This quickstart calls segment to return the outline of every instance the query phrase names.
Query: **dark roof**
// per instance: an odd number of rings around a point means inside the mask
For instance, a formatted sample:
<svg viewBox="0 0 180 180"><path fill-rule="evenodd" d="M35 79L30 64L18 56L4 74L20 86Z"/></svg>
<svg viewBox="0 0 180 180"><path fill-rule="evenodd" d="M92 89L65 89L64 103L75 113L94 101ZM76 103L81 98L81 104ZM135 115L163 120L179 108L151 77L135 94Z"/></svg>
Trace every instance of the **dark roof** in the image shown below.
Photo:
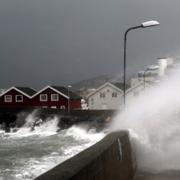
<svg viewBox="0 0 180 180"><path fill-rule="evenodd" d="M15 87L26 94L30 96L34 95L36 92L34 89L27 87Z"/></svg>
<svg viewBox="0 0 180 180"><path fill-rule="evenodd" d="M53 88L57 90L67 96L68 96L68 88L67 88L60 86L50 86ZM76 100L81 99L81 97L73 92L69 90L69 95L71 100L72 99Z"/></svg>
<svg viewBox="0 0 180 180"><path fill-rule="evenodd" d="M124 84L119 82L112 82L110 83L122 90L124 89L123 86L124 88ZM126 89L129 89L130 87L130 85L126 84Z"/></svg>

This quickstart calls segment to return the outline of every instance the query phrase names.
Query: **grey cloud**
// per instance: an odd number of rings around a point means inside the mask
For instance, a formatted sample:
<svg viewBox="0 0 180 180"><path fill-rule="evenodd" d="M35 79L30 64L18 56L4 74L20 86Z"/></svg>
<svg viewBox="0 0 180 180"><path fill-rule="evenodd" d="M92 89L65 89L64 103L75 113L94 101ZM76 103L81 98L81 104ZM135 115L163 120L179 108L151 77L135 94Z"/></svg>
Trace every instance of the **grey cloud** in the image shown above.
<svg viewBox="0 0 180 180"><path fill-rule="evenodd" d="M179 32L180 28L179 20L180 14L179 8L180 2L177 0L170 1L166 0L94 0L89 1L79 0L17 0L2 0L0 3L0 60L1 64L0 69L1 74L0 78L1 86L6 87L13 85L25 85L39 87L49 83L66 84L94 76L104 74L117 74L122 72L123 44L123 35L125 30L129 27L150 19L160 20L161 26L154 28L145 29L132 32L128 35L128 53L127 57L128 65L128 73L133 73L144 68L146 65L156 63L156 58L160 56L174 56L178 55L180 40Z"/></svg>

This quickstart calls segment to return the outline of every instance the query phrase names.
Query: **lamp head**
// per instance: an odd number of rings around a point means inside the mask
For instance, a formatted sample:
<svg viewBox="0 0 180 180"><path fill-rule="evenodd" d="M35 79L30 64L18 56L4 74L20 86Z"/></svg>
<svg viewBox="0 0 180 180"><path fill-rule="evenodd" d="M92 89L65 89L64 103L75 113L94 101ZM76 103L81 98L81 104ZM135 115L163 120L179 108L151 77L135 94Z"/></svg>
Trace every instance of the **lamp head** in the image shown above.
<svg viewBox="0 0 180 180"><path fill-rule="evenodd" d="M142 28L150 27L154 26L158 26L160 23L158 21L152 20L150 21L143 22L142 25L141 23Z"/></svg>
<svg viewBox="0 0 180 180"><path fill-rule="evenodd" d="M160 67L157 65L153 65L148 67L147 66L147 70L153 70L151 71L155 70L158 70Z"/></svg>

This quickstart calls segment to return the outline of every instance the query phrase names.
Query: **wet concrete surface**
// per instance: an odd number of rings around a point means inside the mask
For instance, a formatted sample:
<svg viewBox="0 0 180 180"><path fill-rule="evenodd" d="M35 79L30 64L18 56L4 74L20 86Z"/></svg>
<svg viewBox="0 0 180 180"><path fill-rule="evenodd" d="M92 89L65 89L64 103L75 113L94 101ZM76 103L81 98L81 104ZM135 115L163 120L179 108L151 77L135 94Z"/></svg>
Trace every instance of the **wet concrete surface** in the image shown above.
<svg viewBox="0 0 180 180"><path fill-rule="evenodd" d="M175 171L177 172L166 172L157 174L147 173L137 173L134 179L135 180L180 180L180 171Z"/></svg>
<svg viewBox="0 0 180 180"><path fill-rule="evenodd" d="M139 176L134 179L135 180L180 180L180 176L176 177L178 176L172 176L174 175L169 176L157 175L149 175L145 176Z"/></svg>

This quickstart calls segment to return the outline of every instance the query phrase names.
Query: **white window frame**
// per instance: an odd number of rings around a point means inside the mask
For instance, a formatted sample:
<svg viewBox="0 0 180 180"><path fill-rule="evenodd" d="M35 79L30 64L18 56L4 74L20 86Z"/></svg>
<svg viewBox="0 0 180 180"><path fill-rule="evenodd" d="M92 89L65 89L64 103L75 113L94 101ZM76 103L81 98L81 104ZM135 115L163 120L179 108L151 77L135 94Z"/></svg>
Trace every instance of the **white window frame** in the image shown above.
<svg viewBox="0 0 180 180"><path fill-rule="evenodd" d="M13 102L12 101L12 96L13 95L5 95L4 98L4 102L9 103ZM9 96L9 97L11 100L7 100L6 98L8 97Z"/></svg>
<svg viewBox="0 0 180 180"><path fill-rule="evenodd" d="M59 101L59 94L55 94L51 94L51 101ZM53 96L56 95L57 97L57 99L53 99Z"/></svg>
<svg viewBox="0 0 180 180"><path fill-rule="evenodd" d="M48 95L46 94L40 94L40 101L43 102L47 102L48 100ZM46 99L42 99L42 96L46 96Z"/></svg>
<svg viewBox="0 0 180 180"><path fill-rule="evenodd" d="M105 98L106 97L106 93L104 92L100 92L99 96L101 97L99 98Z"/></svg>
<svg viewBox="0 0 180 180"><path fill-rule="evenodd" d="M61 105L60 108L61 109L66 109L65 105Z"/></svg>
<svg viewBox="0 0 180 180"><path fill-rule="evenodd" d="M51 106L52 109L57 109L57 106Z"/></svg>
<svg viewBox="0 0 180 180"><path fill-rule="evenodd" d="M16 95L15 97L15 101L18 102L23 102L23 96L24 95ZM17 98L18 96L22 98L21 100L18 100Z"/></svg>
<svg viewBox="0 0 180 180"><path fill-rule="evenodd" d="M117 98L118 95L117 92L113 92L112 94L112 98Z"/></svg>

